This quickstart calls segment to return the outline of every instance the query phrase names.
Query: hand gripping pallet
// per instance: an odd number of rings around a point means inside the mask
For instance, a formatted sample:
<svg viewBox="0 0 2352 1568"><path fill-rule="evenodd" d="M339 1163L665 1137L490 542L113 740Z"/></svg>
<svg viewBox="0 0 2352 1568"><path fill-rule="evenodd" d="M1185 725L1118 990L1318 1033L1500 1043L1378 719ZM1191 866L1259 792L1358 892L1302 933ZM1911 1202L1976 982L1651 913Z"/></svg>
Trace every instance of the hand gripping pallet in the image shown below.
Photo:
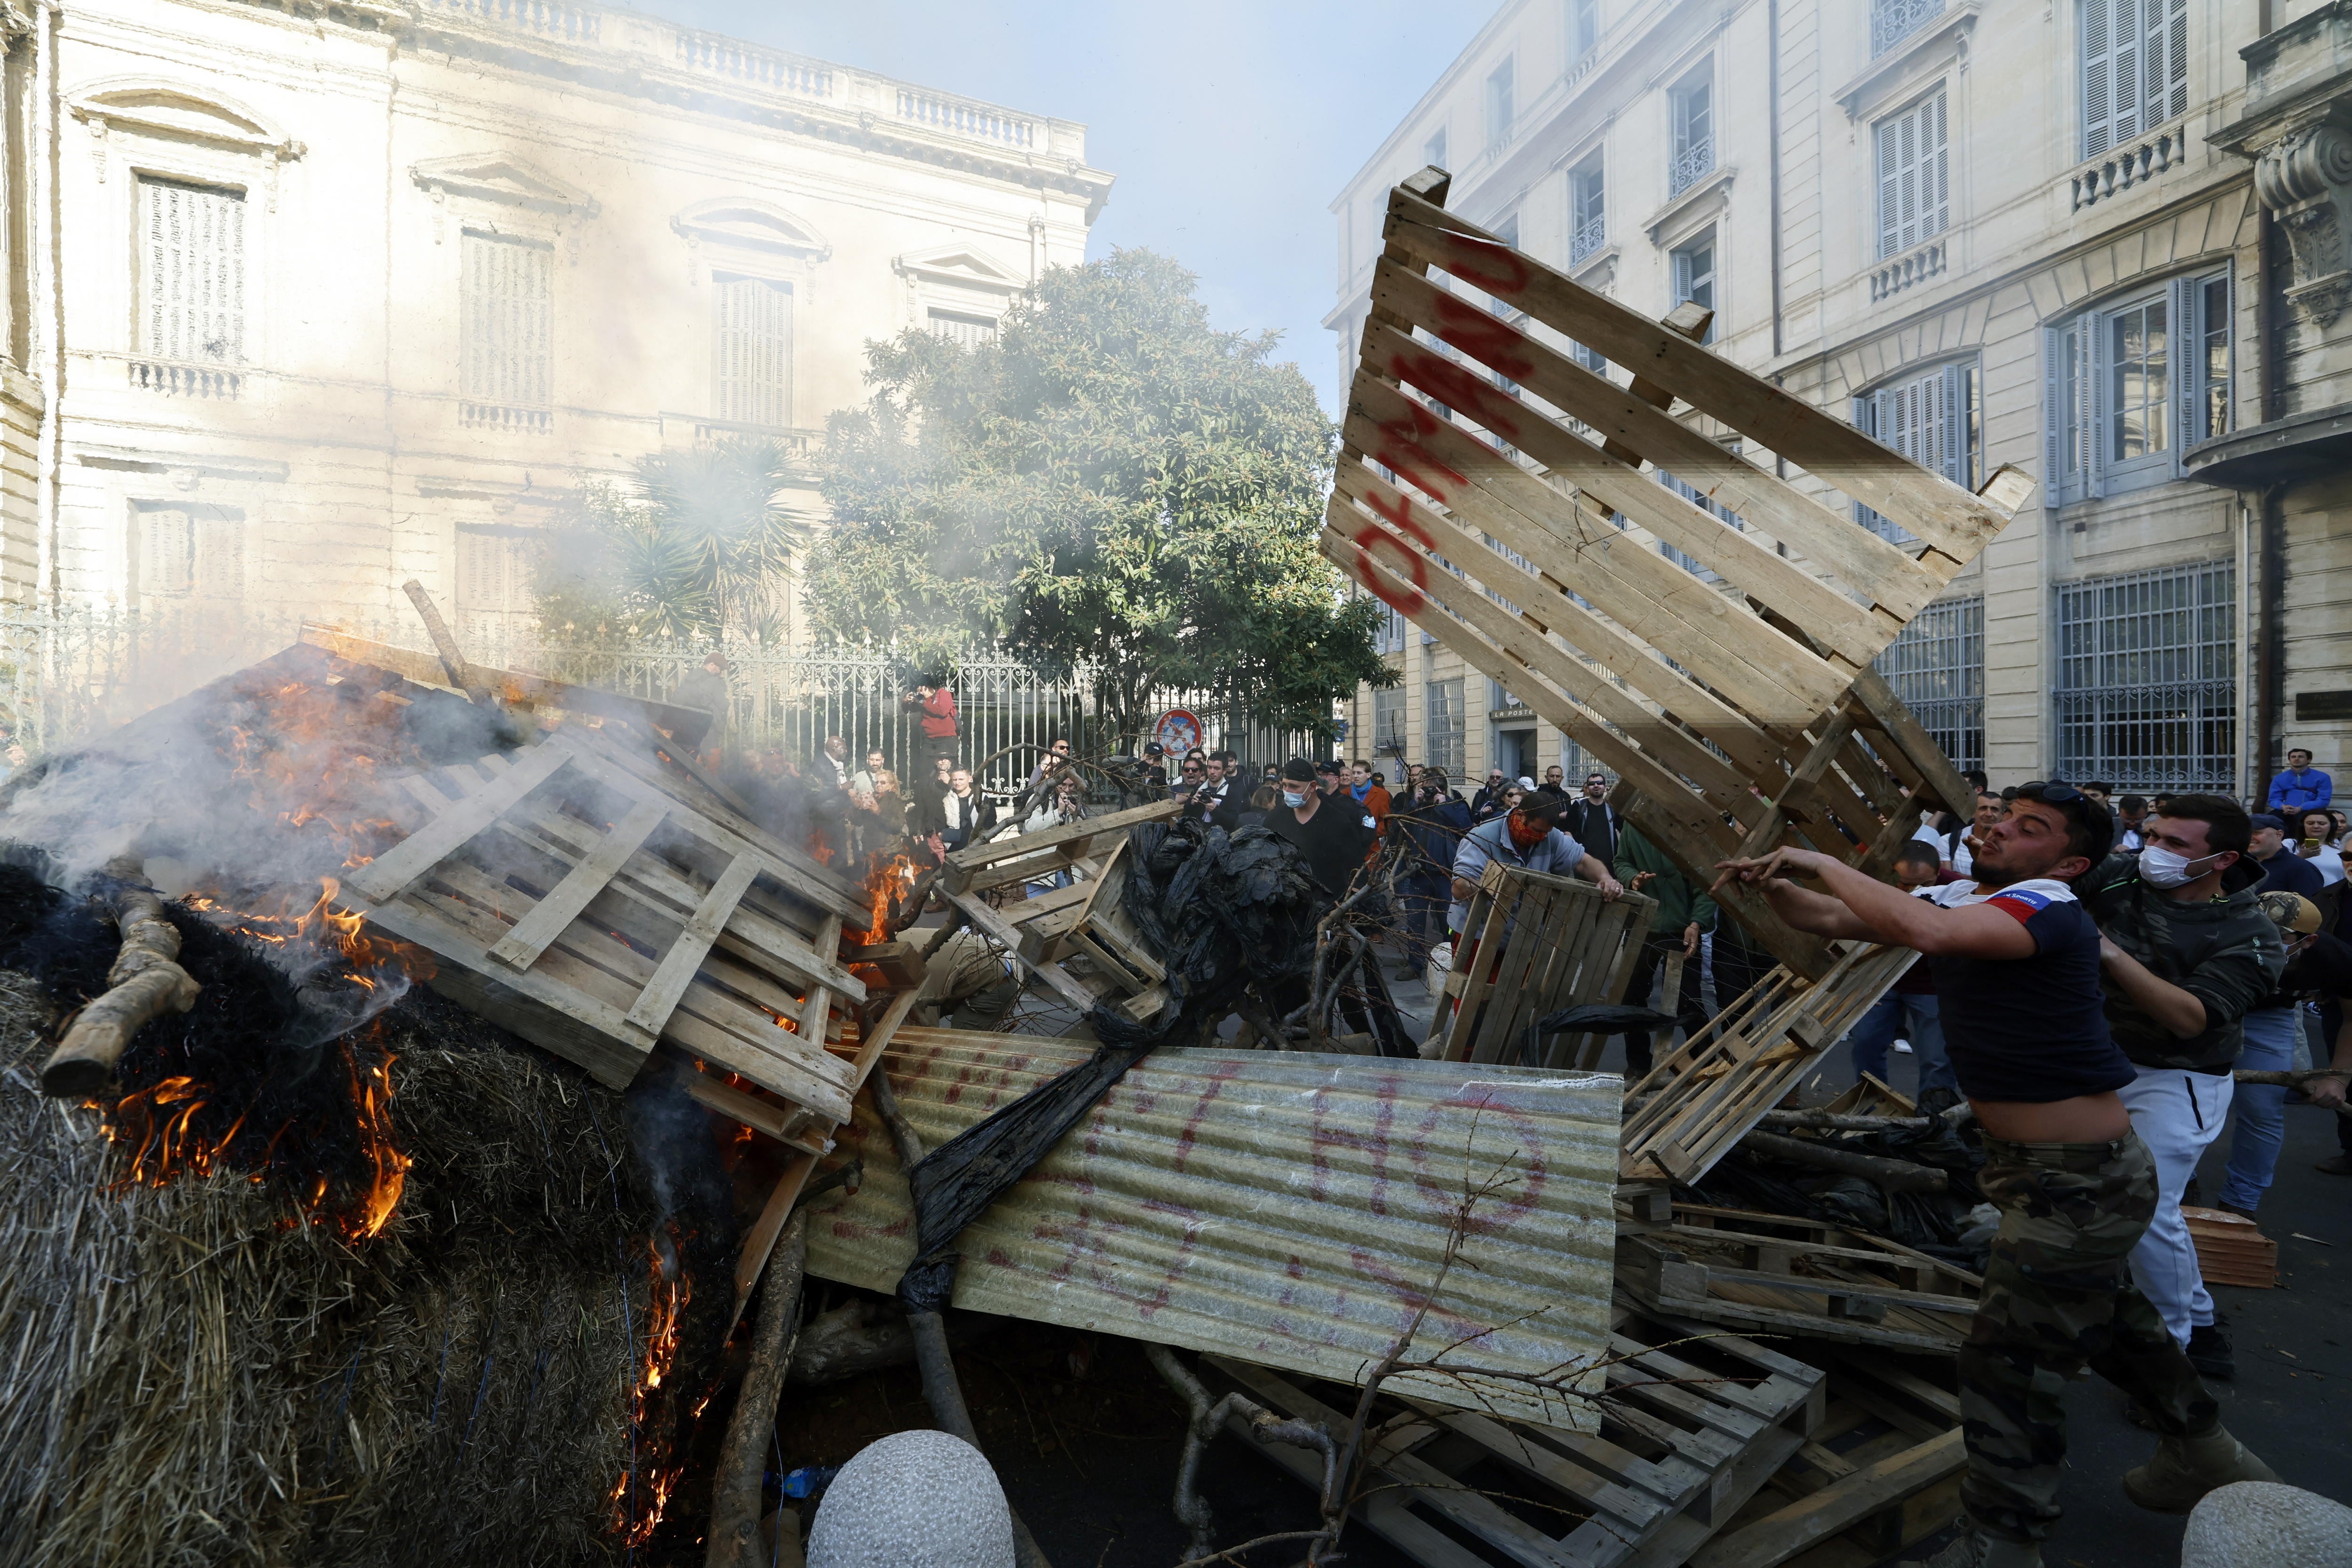
<svg viewBox="0 0 2352 1568"><path fill-rule="evenodd" d="M1393 189L1321 548L1349 575L1528 704L1620 775L1625 812L1694 880L1712 880L1714 860L1795 840L1874 868L1887 865L1926 806L1969 811L1972 792L1869 664L2018 511L2032 486L2006 468L1973 495L1695 342L1708 317L1686 306L1664 324L1643 318L1443 210L1446 176L1433 168ZM1773 955L1798 975L1818 980L1834 961L1822 942L1782 924L1753 891L1730 887L1721 900ZM1921 542L1898 548L1822 492L1870 508ZM1573 356L1578 344L1633 374L1598 374ZM1811 484L1776 479L1775 462Z"/></svg>

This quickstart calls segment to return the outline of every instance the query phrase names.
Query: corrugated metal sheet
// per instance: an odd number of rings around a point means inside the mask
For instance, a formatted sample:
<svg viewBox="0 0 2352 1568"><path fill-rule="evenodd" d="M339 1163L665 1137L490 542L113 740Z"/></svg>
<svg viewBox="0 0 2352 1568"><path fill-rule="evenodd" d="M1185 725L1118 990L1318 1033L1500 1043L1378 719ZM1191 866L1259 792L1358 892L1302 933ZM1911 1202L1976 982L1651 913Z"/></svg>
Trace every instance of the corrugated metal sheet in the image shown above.
<svg viewBox="0 0 2352 1568"><path fill-rule="evenodd" d="M1132 1070L1079 1128L964 1235L956 1306L1168 1343L1321 1376L1354 1381L1382 1354L1439 1279L1453 1218L1468 1190L1480 1187L1460 1257L1443 1280L1411 1355L1461 1365L1536 1373L1598 1356L1606 1344L1612 1270L1620 1079L1608 1075L1332 1055L1207 1049L1160 1051ZM903 1029L884 1062L907 1115L931 1148L1087 1057L1086 1044L1040 1037ZM840 1146L866 1162L862 1191L823 1197L811 1208L810 1272L887 1292L913 1254L908 1191L889 1140L863 1099ZM1507 1382L1431 1376L1395 1385L1431 1400L1589 1430L1589 1417Z"/></svg>

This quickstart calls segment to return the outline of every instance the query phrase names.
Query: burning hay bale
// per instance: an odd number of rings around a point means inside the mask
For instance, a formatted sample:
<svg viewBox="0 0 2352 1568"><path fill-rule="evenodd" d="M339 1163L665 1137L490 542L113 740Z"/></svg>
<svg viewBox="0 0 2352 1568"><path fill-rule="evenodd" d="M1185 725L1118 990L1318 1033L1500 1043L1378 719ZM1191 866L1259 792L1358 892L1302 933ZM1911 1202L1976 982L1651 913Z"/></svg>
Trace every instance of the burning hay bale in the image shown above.
<svg viewBox="0 0 2352 1568"><path fill-rule="evenodd" d="M681 1464L666 1439L700 1388L688 1365L725 1310L724 1271L696 1303L691 1268L732 1245L724 1205L679 1247L666 1238L656 1195L638 1173L623 1097L418 989L353 1035L323 1041L305 1027L304 994L250 937L222 931L182 904L164 905L201 992L193 1010L151 1025L122 1060L122 1099L107 1108L44 1096L37 1079L63 1010L102 987L115 942L97 915L12 867L0 870L0 1335L18 1348L0 1379L0 1564L116 1564L244 1561L394 1564L617 1561L652 1533Z"/></svg>

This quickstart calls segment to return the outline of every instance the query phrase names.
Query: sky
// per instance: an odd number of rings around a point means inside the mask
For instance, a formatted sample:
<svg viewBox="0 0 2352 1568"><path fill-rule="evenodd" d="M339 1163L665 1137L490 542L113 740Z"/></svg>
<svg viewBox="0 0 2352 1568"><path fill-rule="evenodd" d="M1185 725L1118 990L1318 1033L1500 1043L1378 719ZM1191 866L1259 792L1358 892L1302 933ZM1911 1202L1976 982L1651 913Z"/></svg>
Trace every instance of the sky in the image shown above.
<svg viewBox="0 0 2352 1568"><path fill-rule="evenodd" d="M1195 272L1213 325L1223 330L1280 329L1275 359L1297 361L1330 414L1339 413L1335 348L1320 319L1336 303L1336 229L1328 204L1493 13L1491 5L1371 0L1308 4L1297 0L1195 0L1181 7L1125 0L1038 0L1018 6L975 5L970 0L645 0L635 8L768 46L1088 126L1087 163L1117 179L1090 237L1090 259L1122 246L1165 252Z"/></svg>

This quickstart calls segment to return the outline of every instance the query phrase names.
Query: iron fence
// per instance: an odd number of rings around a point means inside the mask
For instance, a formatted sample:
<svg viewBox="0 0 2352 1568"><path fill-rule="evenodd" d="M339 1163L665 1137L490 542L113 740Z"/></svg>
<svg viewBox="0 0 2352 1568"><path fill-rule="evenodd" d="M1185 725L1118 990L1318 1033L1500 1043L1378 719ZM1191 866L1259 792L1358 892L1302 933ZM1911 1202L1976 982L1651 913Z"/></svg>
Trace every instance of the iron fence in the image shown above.
<svg viewBox="0 0 2352 1568"><path fill-rule="evenodd" d="M146 614L108 606L51 610L0 605L0 726L34 755L86 739L297 642L302 621L293 614ZM887 648L775 648L730 645L727 749L742 755L775 752L797 763L814 757L827 735L841 734L856 760L877 749L904 778L921 752L917 713L906 700L919 678L913 662ZM1052 738L1066 735L1080 756L1106 754L1141 743L1138 736L1120 733L1096 700L1093 666L1051 676L1003 649L971 648L955 659L946 685L956 695L961 728L956 752L998 790L1016 786ZM668 699L710 652L709 644L645 640L562 644L510 633L478 638L464 650L474 662L656 700ZM1166 709L1186 709L1201 721L1201 745L1233 750L1254 769L1294 754L1318 754L1310 734L1270 727L1242 708L1200 691L1163 690L1147 701L1145 723ZM345 622L340 629L390 645L426 652L429 643L414 622Z"/></svg>

